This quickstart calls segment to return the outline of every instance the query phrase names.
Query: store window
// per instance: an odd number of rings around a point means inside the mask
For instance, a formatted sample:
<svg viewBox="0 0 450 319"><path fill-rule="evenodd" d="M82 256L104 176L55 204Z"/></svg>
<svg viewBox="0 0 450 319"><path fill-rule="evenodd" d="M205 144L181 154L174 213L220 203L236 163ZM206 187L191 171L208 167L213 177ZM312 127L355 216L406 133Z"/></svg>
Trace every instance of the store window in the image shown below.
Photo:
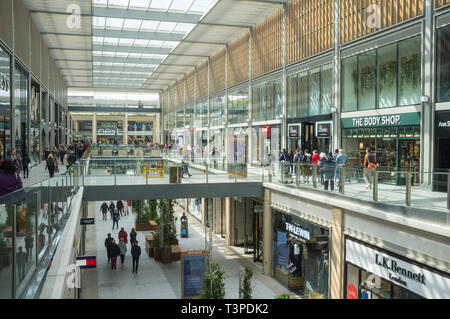
<svg viewBox="0 0 450 319"><path fill-rule="evenodd" d="M197 102L197 109L195 121L196 125L195 125L197 128L206 127L208 126L208 105L207 100L205 100Z"/></svg>
<svg viewBox="0 0 450 319"><path fill-rule="evenodd" d="M11 148L11 119L10 90L11 86L10 75L10 58L9 54L5 52L0 45L0 160L4 160Z"/></svg>
<svg viewBox="0 0 450 319"><path fill-rule="evenodd" d="M421 83L421 40L419 36L400 42L398 47L399 53L399 104L400 106L418 104L420 103Z"/></svg>
<svg viewBox="0 0 450 319"><path fill-rule="evenodd" d="M188 105L185 110L185 119L186 127L192 128L193 126L194 128L194 107L191 103L191 105Z"/></svg>
<svg viewBox="0 0 450 319"><path fill-rule="evenodd" d="M176 127L179 128L184 128L184 110L179 110L181 111L176 112Z"/></svg>
<svg viewBox="0 0 450 319"><path fill-rule="evenodd" d="M342 59L342 112L361 110L412 105L416 105L420 103L421 84L421 39L419 35L411 38L348 58Z"/></svg>
<svg viewBox="0 0 450 319"><path fill-rule="evenodd" d="M328 298L329 266L329 230L291 215L272 210L273 218L273 260L272 264L274 277L290 289L301 294L306 298L313 299L324 299Z"/></svg>
<svg viewBox="0 0 450 319"><path fill-rule="evenodd" d="M30 122L30 134L31 150L30 159L33 165L39 163L40 145L40 90L38 85L32 82L31 91L31 99Z"/></svg>
<svg viewBox="0 0 450 319"><path fill-rule="evenodd" d="M28 73L16 62L15 69L15 107L14 111L15 131L16 136L15 145L16 153L22 156L27 152L28 146L28 132L27 121L28 111Z"/></svg>
<svg viewBox="0 0 450 319"><path fill-rule="evenodd" d="M376 51L371 51L359 55L358 74L358 100L359 110L373 109L375 108L376 76Z"/></svg>
<svg viewBox="0 0 450 319"><path fill-rule="evenodd" d="M248 111L249 103L248 90L241 89L233 92L228 95L229 102L228 103L228 113L229 123L231 124L248 123Z"/></svg>
<svg viewBox="0 0 450 319"><path fill-rule="evenodd" d="M397 60L397 44L392 44L379 49L377 53L378 55L378 68L377 68L379 83L378 108L393 107L397 105Z"/></svg>
<svg viewBox="0 0 450 319"><path fill-rule="evenodd" d="M226 110L225 96L220 96L218 97L212 98L210 102L210 126L220 126L225 124L225 108Z"/></svg>
<svg viewBox="0 0 450 319"><path fill-rule="evenodd" d="M437 31L437 94L437 101L440 102L450 101L450 26L445 27L441 28Z"/></svg>
<svg viewBox="0 0 450 319"><path fill-rule="evenodd" d="M270 83L253 88L252 95L253 93L253 101L252 105L253 117L253 121L267 121L272 120L279 119L281 115L282 99L281 81L270 82Z"/></svg>
<svg viewBox="0 0 450 319"><path fill-rule="evenodd" d="M288 78L288 86L287 90L288 100L288 118L294 118L327 114L331 113L332 101L332 93L333 75L332 64L327 64L325 66L313 69L309 71L293 75Z"/></svg>

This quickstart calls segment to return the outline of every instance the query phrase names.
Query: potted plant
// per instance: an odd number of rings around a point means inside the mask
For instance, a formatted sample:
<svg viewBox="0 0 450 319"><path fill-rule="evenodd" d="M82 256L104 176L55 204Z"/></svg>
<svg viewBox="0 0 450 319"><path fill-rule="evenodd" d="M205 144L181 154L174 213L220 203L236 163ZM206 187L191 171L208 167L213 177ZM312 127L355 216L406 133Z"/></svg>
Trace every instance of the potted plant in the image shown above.
<svg viewBox="0 0 450 319"><path fill-rule="evenodd" d="M166 263L170 263L172 260L171 248L170 245L166 244L160 248L161 254L161 262Z"/></svg>
<svg viewBox="0 0 450 319"><path fill-rule="evenodd" d="M145 202L142 200L137 200L135 206L136 214L137 212L135 223L135 227L136 231L147 231L151 230L151 228L149 222L149 218L148 209L145 208Z"/></svg>
<svg viewBox="0 0 450 319"><path fill-rule="evenodd" d="M157 246L155 246L154 249L154 257L155 261L160 261L161 259L161 251L159 247Z"/></svg>
<svg viewBox="0 0 450 319"><path fill-rule="evenodd" d="M225 273L217 262L213 262L209 265L208 270L205 274L204 279L203 289L200 298L203 299L224 299L225 295L225 285L224 281Z"/></svg>
<svg viewBox="0 0 450 319"><path fill-rule="evenodd" d="M253 272L251 268L247 267L245 267L244 275L242 276L241 274L240 279L240 283L242 283L239 288L239 295L240 299L252 299L252 292L251 281L253 276Z"/></svg>

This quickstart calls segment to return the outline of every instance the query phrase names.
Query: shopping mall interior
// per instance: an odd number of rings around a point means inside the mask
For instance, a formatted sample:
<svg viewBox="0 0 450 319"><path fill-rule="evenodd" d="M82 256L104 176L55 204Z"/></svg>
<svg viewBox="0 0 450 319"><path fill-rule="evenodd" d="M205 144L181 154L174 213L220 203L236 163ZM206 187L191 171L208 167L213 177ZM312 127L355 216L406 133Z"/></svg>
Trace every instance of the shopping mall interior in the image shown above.
<svg viewBox="0 0 450 319"><path fill-rule="evenodd" d="M0 0L0 299L216 299L351 299L450 299L450 0ZM213 277L225 285L211 285Z"/></svg>

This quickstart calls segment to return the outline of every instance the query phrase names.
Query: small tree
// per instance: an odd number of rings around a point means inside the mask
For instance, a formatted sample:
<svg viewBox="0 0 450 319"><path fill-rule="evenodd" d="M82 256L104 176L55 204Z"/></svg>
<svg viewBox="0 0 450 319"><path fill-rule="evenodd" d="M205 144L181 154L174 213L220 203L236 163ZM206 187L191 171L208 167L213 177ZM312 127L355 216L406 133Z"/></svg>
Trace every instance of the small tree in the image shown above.
<svg viewBox="0 0 450 319"><path fill-rule="evenodd" d="M242 283L239 288L239 295L241 299L252 299L252 292L251 281L253 276L253 272L251 268L247 267L245 267L244 276L240 276L240 282Z"/></svg>
<svg viewBox="0 0 450 319"><path fill-rule="evenodd" d="M223 281L225 276L225 271L222 270L220 266L217 262L213 262L209 265L207 273L205 272L203 289L201 295L200 294L201 299L224 299L225 295L225 285Z"/></svg>

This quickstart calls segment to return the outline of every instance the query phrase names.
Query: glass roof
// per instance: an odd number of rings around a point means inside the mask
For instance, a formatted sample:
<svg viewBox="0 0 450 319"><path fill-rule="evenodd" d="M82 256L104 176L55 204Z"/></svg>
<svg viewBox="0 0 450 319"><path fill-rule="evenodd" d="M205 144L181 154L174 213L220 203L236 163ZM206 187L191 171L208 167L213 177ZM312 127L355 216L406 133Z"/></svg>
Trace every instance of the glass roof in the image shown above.
<svg viewBox="0 0 450 319"><path fill-rule="evenodd" d="M187 22L198 22L212 7L219 0L93 0L93 15L92 19L93 29L92 41L94 46L93 57L94 71L93 76L94 87L117 85L129 87L140 88L153 71L167 58L168 54L159 54L173 51L179 44L192 30L196 24ZM125 59L134 59L129 64ZM136 59L143 59L139 63L135 63ZM115 72L111 68L119 68Z"/></svg>

